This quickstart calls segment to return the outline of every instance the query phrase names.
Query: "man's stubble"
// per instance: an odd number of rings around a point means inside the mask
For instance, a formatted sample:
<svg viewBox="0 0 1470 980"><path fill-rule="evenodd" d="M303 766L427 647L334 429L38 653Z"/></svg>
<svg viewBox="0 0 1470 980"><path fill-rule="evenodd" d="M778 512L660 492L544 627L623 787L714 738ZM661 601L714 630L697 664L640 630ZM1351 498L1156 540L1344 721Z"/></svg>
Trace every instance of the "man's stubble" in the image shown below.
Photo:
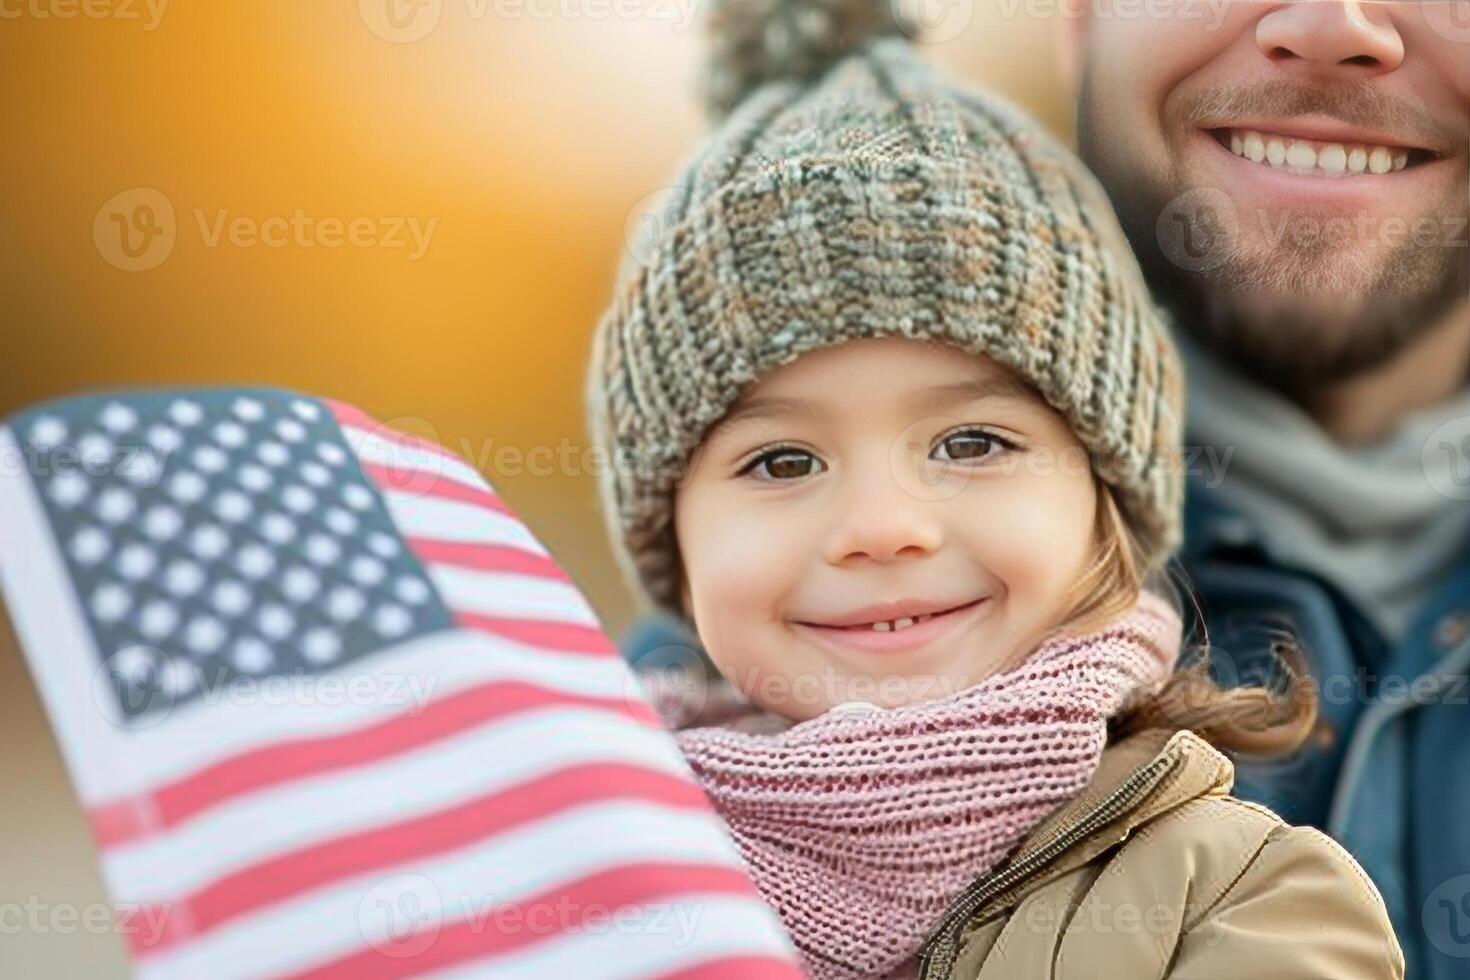
<svg viewBox="0 0 1470 980"><path fill-rule="evenodd" d="M1198 272L1171 261L1159 242L1158 221L1170 203L1193 188L1181 174L1146 176L1135 163L1117 158L1117 145L1108 143L1110 129L1093 95L1093 72L1086 70L1079 102L1078 135L1080 153L1107 191L1156 297L1175 311L1178 324L1200 342L1224 356L1246 375L1299 401L1389 361L1438 324L1450 310L1470 297L1470 251L1465 244L1467 201L1452 202L1405 225L1408 229L1433 227L1437 234L1428 245L1408 233L1389 249L1361 259L1345 246L1342 223L1315 223L1298 216L1235 215L1238 233L1212 243L1223 250ZM1352 225L1346 244L1363 231Z"/></svg>

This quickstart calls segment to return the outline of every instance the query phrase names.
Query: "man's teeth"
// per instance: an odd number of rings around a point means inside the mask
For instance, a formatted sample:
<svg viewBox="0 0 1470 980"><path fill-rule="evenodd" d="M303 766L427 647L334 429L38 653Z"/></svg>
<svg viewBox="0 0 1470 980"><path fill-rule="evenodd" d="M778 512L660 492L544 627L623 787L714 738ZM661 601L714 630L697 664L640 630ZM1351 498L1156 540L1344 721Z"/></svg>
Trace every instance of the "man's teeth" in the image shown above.
<svg viewBox="0 0 1470 980"><path fill-rule="evenodd" d="M931 618L936 614L924 614L913 618L906 617L893 620L862 625L846 628L861 630L883 631L881 632L900 630Z"/></svg>
<svg viewBox="0 0 1470 980"><path fill-rule="evenodd" d="M1238 156L1295 174L1328 177L1347 177L1366 173L1380 174L1404 169L1408 161L1408 149L1377 145L1336 143L1296 139L1246 130L1231 130L1228 147Z"/></svg>

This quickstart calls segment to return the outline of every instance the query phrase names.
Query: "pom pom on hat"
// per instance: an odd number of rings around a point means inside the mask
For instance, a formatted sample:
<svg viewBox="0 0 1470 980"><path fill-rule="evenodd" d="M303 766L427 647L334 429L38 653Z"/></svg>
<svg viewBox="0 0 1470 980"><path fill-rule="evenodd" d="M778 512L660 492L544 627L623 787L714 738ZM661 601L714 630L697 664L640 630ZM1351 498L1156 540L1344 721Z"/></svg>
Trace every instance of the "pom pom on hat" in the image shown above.
<svg viewBox="0 0 1470 980"><path fill-rule="evenodd" d="M778 81L810 82L840 60L876 38L900 35L917 38L920 30L917 20L902 8L902 0L713 0L707 26L709 46L703 96L707 115L716 123L762 84Z"/></svg>

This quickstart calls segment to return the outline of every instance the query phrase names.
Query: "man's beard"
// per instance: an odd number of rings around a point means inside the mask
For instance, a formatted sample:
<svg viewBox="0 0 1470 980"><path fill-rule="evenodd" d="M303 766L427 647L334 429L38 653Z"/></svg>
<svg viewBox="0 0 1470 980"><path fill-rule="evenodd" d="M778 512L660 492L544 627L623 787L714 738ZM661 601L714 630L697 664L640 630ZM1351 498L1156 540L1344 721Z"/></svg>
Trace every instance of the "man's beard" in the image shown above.
<svg viewBox="0 0 1470 980"><path fill-rule="evenodd" d="M1179 267L1154 247L1143 265L1157 296L1177 311L1176 321L1202 344L1227 358L1240 372L1299 401L1388 362L1442 322L1443 317L1470 294L1470 258L1464 248L1423 247L1406 240L1382 260L1377 274L1333 251L1330 241L1315 246L1299 244L1286 237L1268 254L1238 252L1211 270L1195 273Z"/></svg>
<svg viewBox="0 0 1470 980"><path fill-rule="evenodd" d="M1441 322L1450 310L1470 296L1470 252L1465 243L1465 202L1453 203L1422 217L1442 233L1427 246L1408 236L1390 251L1364 258L1339 236L1292 215L1275 215L1264 227L1260 218L1240 214L1240 227L1254 236L1267 231L1253 246L1241 245L1239 234L1201 270L1193 271L1170 258L1161 247L1158 218L1178 195L1190 189L1184 182L1171 189L1153 185L1108 155L1109 128L1098 114L1086 73L1079 109L1078 131L1081 154L1107 190L1156 298L1174 310L1179 327L1232 363L1243 374L1300 401L1393 359Z"/></svg>

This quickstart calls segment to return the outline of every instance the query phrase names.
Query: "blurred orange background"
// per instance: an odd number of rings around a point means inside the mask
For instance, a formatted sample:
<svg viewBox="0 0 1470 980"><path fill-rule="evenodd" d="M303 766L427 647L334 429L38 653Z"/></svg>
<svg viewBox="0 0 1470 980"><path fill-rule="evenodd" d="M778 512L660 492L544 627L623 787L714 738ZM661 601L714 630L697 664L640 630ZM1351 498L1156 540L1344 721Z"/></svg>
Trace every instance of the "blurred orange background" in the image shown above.
<svg viewBox="0 0 1470 980"><path fill-rule="evenodd" d="M590 476L574 451L585 445L581 388L592 328L604 308L638 203L665 186L704 131L696 95L703 19L697 0L270 0L189 4L152 0L0 0L0 72L5 76L7 153L0 157L0 365L0 417L32 401L97 388L133 385L265 384L340 398L470 456L574 576L615 635L636 616L607 548ZM0 787L0 903L78 907L106 901L88 837L25 668L0 622ZM1070 107L1054 65L1055 20L1026 17L1025 5L958 2L945 16L951 39L923 44L925 54L960 76L1002 89L1061 132L1070 132ZM118 936L52 927L0 932L0 971L9 976L125 976ZM113 213L162 229L137 257L126 254ZM536 449L574 464L537 473L495 466Z"/></svg>

